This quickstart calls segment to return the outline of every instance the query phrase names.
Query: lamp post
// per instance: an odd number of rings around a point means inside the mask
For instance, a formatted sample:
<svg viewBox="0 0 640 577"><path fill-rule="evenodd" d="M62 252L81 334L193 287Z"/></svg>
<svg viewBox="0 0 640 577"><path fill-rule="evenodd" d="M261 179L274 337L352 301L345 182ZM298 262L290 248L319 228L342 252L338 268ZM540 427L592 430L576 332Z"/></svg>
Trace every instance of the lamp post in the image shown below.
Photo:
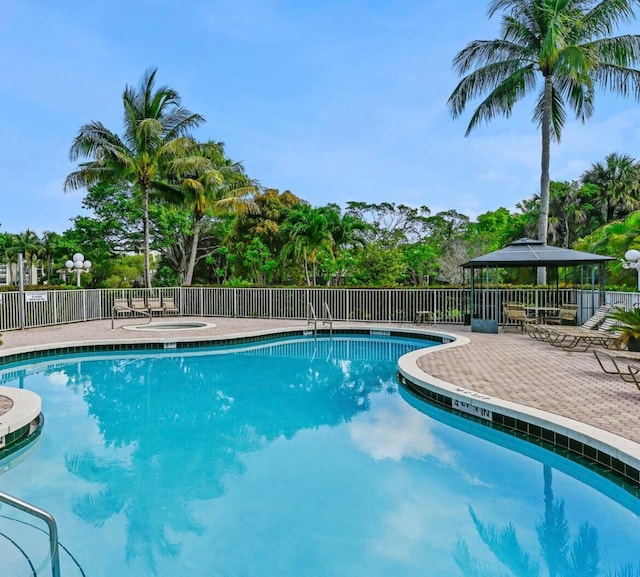
<svg viewBox="0 0 640 577"><path fill-rule="evenodd" d="M631 249L626 252L622 261L622 265L624 269L635 269L637 273L637 288L640 292L640 251L635 249Z"/></svg>
<svg viewBox="0 0 640 577"><path fill-rule="evenodd" d="M65 266L68 272L76 274L77 278L77 287L80 287L80 278L82 273L88 273L92 265L90 261L86 260L83 254L79 253L75 253L72 258L73 260L66 261ZM640 259L640 252L639 257Z"/></svg>

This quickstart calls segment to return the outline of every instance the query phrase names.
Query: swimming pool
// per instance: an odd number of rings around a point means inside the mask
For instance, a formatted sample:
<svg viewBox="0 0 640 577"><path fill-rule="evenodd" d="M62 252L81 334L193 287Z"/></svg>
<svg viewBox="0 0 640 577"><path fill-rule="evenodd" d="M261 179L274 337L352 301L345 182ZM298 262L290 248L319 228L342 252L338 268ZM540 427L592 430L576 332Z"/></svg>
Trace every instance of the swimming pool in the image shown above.
<svg viewBox="0 0 640 577"><path fill-rule="evenodd" d="M0 489L49 510L59 523L62 576L206 575L211 576L439 576L508 574L507 566L517 575L547 575L545 556L561 563L597 563L604 575L638 563L640 501L602 476L531 444L427 405L398 387L395 374L399 355L426 344L418 340L358 335L329 338L288 338L237 347L56 356L0 370L0 383L32 389L42 397L46 424L38 441L15 459L0 461ZM0 557L12 576L34 575L30 564L46 576L46 536L32 527L32 519L6 507L0 508L0 533L23 545L26 555L19 554L5 538L0 540Z"/></svg>

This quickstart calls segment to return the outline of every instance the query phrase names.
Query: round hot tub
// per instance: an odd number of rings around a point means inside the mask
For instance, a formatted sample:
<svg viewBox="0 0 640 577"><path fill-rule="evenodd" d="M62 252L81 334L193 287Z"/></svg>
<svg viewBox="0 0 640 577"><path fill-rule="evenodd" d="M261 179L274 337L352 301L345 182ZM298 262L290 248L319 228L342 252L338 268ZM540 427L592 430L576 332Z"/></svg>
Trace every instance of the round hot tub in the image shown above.
<svg viewBox="0 0 640 577"><path fill-rule="evenodd" d="M204 329L215 328L215 324L202 321L170 321L166 322L152 322L147 324L135 325L126 325L121 327L128 330L143 331L177 331L200 330Z"/></svg>

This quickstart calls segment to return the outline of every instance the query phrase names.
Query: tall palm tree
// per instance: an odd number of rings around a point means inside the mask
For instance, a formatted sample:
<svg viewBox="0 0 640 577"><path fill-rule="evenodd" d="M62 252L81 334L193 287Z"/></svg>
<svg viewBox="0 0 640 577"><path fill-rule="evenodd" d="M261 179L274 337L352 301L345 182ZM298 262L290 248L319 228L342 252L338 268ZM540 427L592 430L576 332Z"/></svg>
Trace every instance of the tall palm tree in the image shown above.
<svg viewBox="0 0 640 577"><path fill-rule="evenodd" d="M241 163L232 161L225 155L223 143L211 141L204 143L199 143L189 140L184 140L185 147L182 153L168 166L168 173L177 180L179 186L167 193L167 197L174 202L190 207L193 212L194 225L191 249L189 253L189 263L184 275L183 284L191 285L197 258L201 230L204 217L211 213L257 213L258 209L252 197L258 190L258 184L247 177Z"/></svg>
<svg viewBox="0 0 640 577"><path fill-rule="evenodd" d="M138 191L141 197L143 217L143 249L146 287L151 288L151 277L149 257L150 245L149 216L149 198L151 193L165 190L167 186L163 171L164 166L175 156L178 139L203 122L205 118L182 107L178 93L167 86L155 87L156 68L146 71L137 89L126 85L122 98L124 107L124 131L122 137L110 131L100 122L92 121L81 127L70 149L70 157L73 162L82 157L91 159L78 165L78 169L67 176L64 186L65 190L76 189L104 182L116 182L130 185Z"/></svg>
<svg viewBox="0 0 640 577"><path fill-rule="evenodd" d="M61 236L56 233L51 231L44 231L42 236L41 243L45 260L47 277L50 282L53 274L53 256L59 244Z"/></svg>
<svg viewBox="0 0 640 577"><path fill-rule="evenodd" d="M604 162L596 162L582 175L581 180L586 184L594 184L599 188L600 194L595 202L601 211L603 220L602 225L623 217L635 210L640 209L640 200L637 195L640 190L640 167L633 157L626 154L613 153L606 156Z"/></svg>
<svg viewBox="0 0 640 577"><path fill-rule="evenodd" d="M487 94L473 114L467 128L466 136L479 124L500 115L509 117L516 102L534 91L540 78L542 82L532 117L541 130L540 212L538 226L538 239L547 242L549 204L550 164L550 144L552 139L559 142L569 106L582 123L593 115L596 85L623 96L632 93L637 100L640 96L640 72L632 67L640 61L640 35L609 36L618 25L635 19L634 7L638 0L490 0L488 11L489 18L502 11L502 37L494 40L471 42L455 56L453 63L458 73L464 76L449 98L448 105L453 118L459 117L471 99ZM545 275L542 271L538 280L544 283Z"/></svg>
<svg viewBox="0 0 640 577"><path fill-rule="evenodd" d="M297 258L302 259L307 286L316 286L318 257L320 249L325 248L329 254L334 255L331 251L332 240L326 217L321 209L314 208L307 204L302 204L292 209L283 225L282 230L290 238L283 250L284 256L292 253ZM312 272L309 271L309 263L312 267Z"/></svg>
<svg viewBox="0 0 640 577"><path fill-rule="evenodd" d="M36 233L27 228L24 232L20 233L15 236L15 243L12 249L16 255L21 252L24 257L24 261L28 266L24 274L28 280L28 284L37 284L37 270L36 266L44 251L42 243L40 239Z"/></svg>

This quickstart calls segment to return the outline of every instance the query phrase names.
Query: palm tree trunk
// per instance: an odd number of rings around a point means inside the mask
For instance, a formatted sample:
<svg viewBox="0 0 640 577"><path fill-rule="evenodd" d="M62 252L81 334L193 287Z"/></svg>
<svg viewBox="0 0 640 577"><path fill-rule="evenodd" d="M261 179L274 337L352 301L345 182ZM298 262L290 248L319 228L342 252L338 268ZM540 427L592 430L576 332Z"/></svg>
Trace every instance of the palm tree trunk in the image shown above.
<svg viewBox="0 0 640 577"><path fill-rule="evenodd" d="M194 224L194 228L193 237L186 276L185 277L185 286L191 286L194 272L199 241L200 232L201 224L200 220L196 220Z"/></svg>
<svg viewBox="0 0 640 577"><path fill-rule="evenodd" d="M306 256L306 250L303 258L304 266L305 278L307 285L307 286L311 286L311 282L310 277L308 263Z"/></svg>
<svg viewBox="0 0 640 577"><path fill-rule="evenodd" d="M541 124L542 140L541 167L540 190L540 210L538 228L538 240L541 240L545 245L547 242L549 210L550 168L551 113L552 97L552 76L545 76L543 115ZM537 269L537 280L538 284L542 285L546 284L546 269L542 267Z"/></svg>
<svg viewBox="0 0 640 577"><path fill-rule="evenodd" d="M144 271L146 288L151 288L150 254L150 243L149 220L149 190L145 186L142 191L143 226L143 242L144 264Z"/></svg>

